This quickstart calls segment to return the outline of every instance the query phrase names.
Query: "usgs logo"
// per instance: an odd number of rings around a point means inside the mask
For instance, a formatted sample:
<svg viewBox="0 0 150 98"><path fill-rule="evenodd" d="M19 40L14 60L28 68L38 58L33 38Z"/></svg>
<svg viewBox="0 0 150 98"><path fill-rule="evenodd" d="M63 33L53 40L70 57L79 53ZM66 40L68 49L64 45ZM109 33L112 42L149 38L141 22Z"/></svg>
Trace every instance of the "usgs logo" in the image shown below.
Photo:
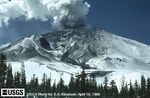
<svg viewBox="0 0 150 98"><path fill-rule="evenodd" d="M25 95L25 89L21 88L2 88L1 91L1 97L24 97Z"/></svg>

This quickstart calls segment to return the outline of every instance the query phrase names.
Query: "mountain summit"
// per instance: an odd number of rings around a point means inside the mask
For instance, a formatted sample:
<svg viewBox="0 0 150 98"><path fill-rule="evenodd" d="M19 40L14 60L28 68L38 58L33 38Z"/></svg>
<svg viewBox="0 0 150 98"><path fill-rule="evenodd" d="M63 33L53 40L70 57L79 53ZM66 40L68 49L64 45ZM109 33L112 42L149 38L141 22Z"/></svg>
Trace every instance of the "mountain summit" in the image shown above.
<svg viewBox="0 0 150 98"><path fill-rule="evenodd" d="M64 73L69 75L71 74L75 74L81 71L81 67L87 68L87 72L96 74L97 80L99 83L107 75L110 80L113 79L119 84L123 76L125 77L127 81L139 79L141 75L150 76L150 48L149 46L136 41L121 37L96 28L79 28L77 29L69 29L58 31L48 33L40 35L33 35L19 40L14 43L4 46L0 48L0 52L5 53L8 59L8 62L12 62L14 64L21 62L28 62L29 65L32 66L30 62L38 64L46 67L50 71L54 71L57 73Z"/></svg>

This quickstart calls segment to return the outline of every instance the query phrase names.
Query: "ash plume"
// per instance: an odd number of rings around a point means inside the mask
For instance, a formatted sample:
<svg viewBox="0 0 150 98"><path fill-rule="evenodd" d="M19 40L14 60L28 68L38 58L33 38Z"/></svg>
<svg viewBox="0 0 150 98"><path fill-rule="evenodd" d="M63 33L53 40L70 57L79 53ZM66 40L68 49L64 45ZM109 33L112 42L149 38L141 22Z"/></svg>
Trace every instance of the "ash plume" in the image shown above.
<svg viewBox="0 0 150 98"><path fill-rule="evenodd" d="M83 0L10 0L12 1L6 0L1 0L0 3L0 26L7 25L9 24L9 20L12 19L16 19L20 17L24 17L24 19L28 21L32 19L37 19L43 21L47 21L52 18L52 22L50 22L55 29L65 29L72 28L85 27L90 25L87 23L87 19L86 15L88 14L90 6L88 3Z"/></svg>

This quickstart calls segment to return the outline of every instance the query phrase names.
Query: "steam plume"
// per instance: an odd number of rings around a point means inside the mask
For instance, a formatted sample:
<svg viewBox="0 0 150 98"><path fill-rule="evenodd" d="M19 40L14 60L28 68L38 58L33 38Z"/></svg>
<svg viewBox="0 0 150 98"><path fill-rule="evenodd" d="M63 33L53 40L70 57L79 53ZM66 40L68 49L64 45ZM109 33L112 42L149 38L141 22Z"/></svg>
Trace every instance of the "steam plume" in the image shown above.
<svg viewBox="0 0 150 98"><path fill-rule="evenodd" d="M38 19L42 21L46 21L51 18L53 27L58 29L75 28L88 26L86 18L87 13L88 14L90 6L87 2L84 2L84 0L10 0L12 1L5 0L1 0L0 3L0 26L7 25L9 24L9 20L11 19L15 19L19 17L25 17L26 20L34 19Z"/></svg>

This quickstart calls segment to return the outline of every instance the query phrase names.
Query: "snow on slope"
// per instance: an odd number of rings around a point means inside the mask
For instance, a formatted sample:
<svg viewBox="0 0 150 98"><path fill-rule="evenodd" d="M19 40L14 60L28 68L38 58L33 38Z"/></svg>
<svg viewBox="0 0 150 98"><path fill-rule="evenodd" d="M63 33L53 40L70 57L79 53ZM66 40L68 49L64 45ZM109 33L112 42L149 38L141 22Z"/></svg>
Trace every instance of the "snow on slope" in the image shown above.
<svg viewBox="0 0 150 98"><path fill-rule="evenodd" d="M62 66L58 66L60 65L61 65L61 64L57 62L58 64L57 69L60 70L58 69L63 69L62 71L58 71L47 66L49 66L48 64L44 66L39 64L39 63L34 62L30 61L25 61L27 62L24 62L26 72L27 80L28 81L30 81L34 74L35 74L36 77L38 77L40 83L42 81L42 77L44 73L47 75L48 78L51 74L51 76L52 82L56 81L57 82L59 81L60 77L64 77L62 78L64 79L66 84L68 84L71 74L75 74L76 71L80 71L79 72L82 70L78 67L75 68L67 67L67 64L66 67ZM13 68L11 69L13 69L13 73L18 72L16 71L20 71L22 63L14 62L8 62L11 63L11 64ZM55 64L56 66L56 63Z"/></svg>
<svg viewBox="0 0 150 98"><path fill-rule="evenodd" d="M0 47L0 49L2 49L9 46L11 43L5 43L7 44L2 44Z"/></svg>
<svg viewBox="0 0 150 98"><path fill-rule="evenodd" d="M120 82L123 76L125 77L127 81L133 80L139 80L141 75L145 75L146 77L150 76L150 47L144 44L140 43L136 41L125 38L109 33L105 31L94 28L80 28L76 29L70 29L59 31L49 33L41 35L35 35L25 38L7 46L3 48L0 48L0 52L4 52L7 56L10 62L17 62L11 64L17 69L20 64L18 62L24 62L26 66L28 72L28 80L33 75L29 73L34 73L41 77L41 74L45 72L45 73L49 74L50 71L53 75L53 79L59 80L60 74L64 74L63 78L65 78L67 82L71 74L75 74L81 72L80 66L86 66L90 68L96 68L95 70L89 69L88 71L92 73L98 71L100 72L107 71L111 73L106 74L110 80L112 79L116 80L118 85L120 85ZM97 80L100 84L105 76L97 75ZM32 69L36 69L33 72Z"/></svg>

